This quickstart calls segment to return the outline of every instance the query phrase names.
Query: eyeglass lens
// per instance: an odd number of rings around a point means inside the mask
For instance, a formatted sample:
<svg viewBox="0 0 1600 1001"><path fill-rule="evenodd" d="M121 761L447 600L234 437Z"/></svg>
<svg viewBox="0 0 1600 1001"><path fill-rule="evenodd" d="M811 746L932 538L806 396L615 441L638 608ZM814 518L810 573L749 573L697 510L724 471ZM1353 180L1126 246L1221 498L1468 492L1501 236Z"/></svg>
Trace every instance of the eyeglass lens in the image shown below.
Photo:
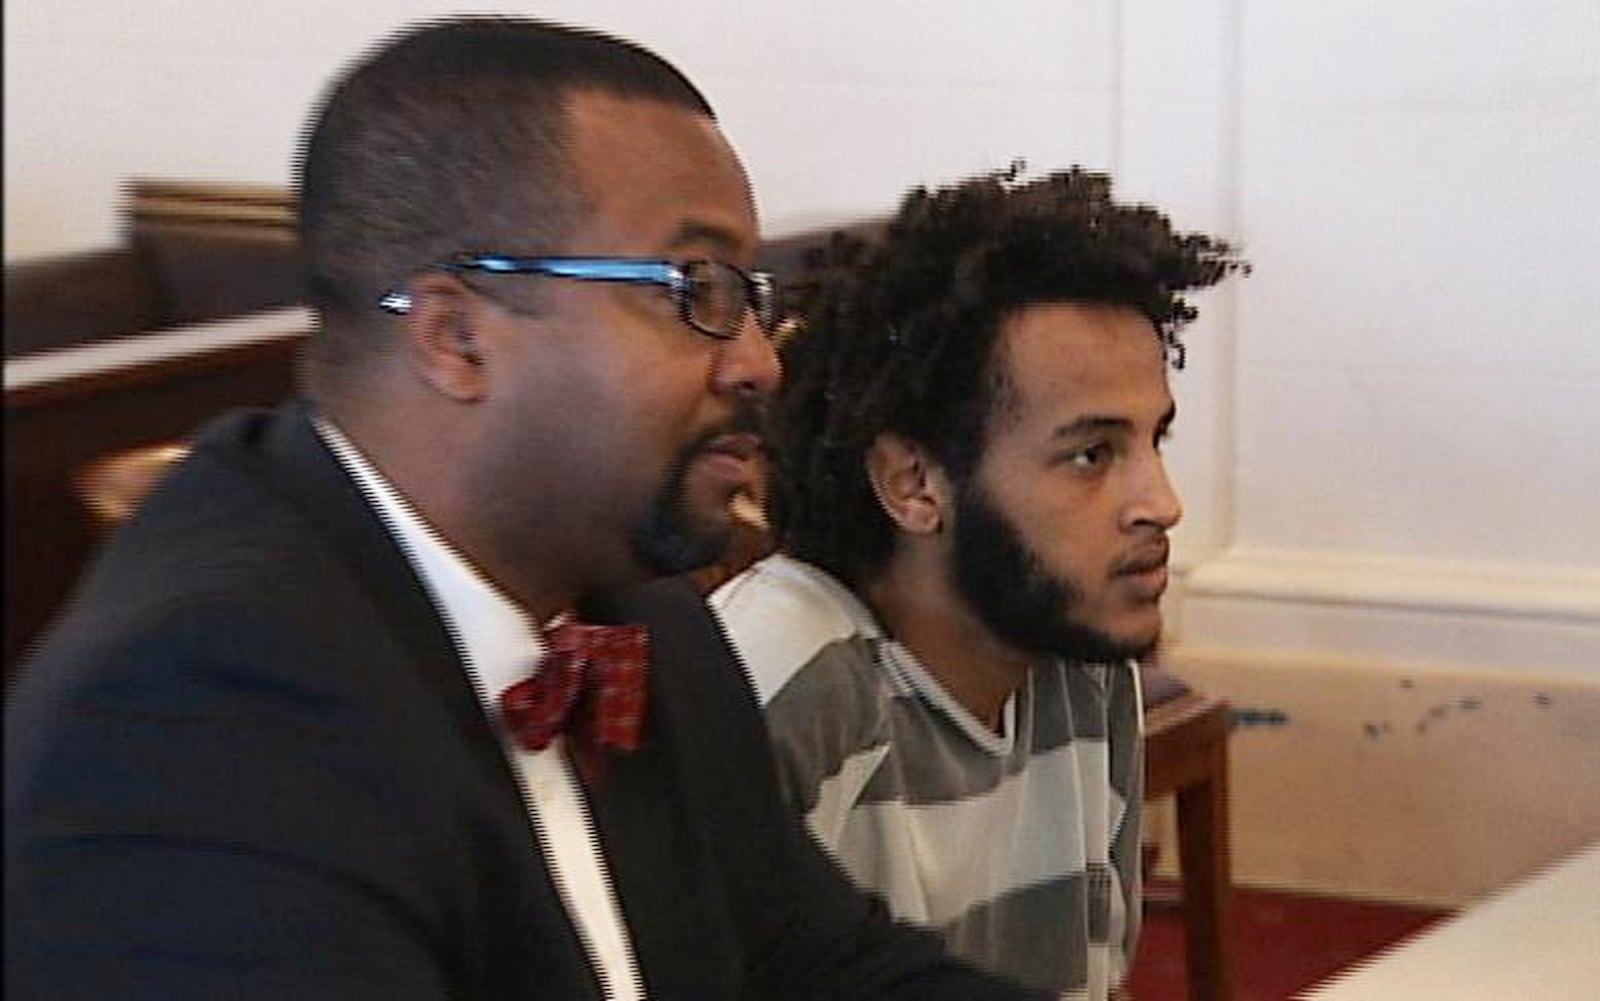
<svg viewBox="0 0 1600 1001"><path fill-rule="evenodd" d="M684 268L687 285L687 297L690 319L698 327L725 336L734 336L743 322L747 307L755 312L757 321L764 331L771 330L773 309L771 289L763 283L747 277L738 270L722 262L701 260L687 263Z"/></svg>

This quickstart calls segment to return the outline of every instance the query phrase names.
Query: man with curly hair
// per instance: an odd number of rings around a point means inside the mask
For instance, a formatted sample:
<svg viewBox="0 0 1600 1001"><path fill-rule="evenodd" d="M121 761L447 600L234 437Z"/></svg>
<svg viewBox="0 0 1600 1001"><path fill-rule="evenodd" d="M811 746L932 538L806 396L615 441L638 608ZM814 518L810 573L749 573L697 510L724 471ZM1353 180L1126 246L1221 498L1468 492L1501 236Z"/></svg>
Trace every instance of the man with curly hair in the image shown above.
<svg viewBox="0 0 1600 1001"><path fill-rule="evenodd" d="M765 703L788 796L857 881L883 895L897 915L937 928L957 955L1073 997L1106 998L1125 975L1138 933L1138 847L1142 770L1137 660L1157 644L1171 530L1182 513L1160 453L1175 414L1166 367L1183 363L1176 330L1196 314L1179 292L1211 285L1240 265L1225 242L1175 231L1157 210L1114 203L1108 177L1075 169L1024 182L1015 168L933 192L914 190L874 247L836 238L784 361L790 380L774 414L771 513L781 552L726 583L712 598Z"/></svg>

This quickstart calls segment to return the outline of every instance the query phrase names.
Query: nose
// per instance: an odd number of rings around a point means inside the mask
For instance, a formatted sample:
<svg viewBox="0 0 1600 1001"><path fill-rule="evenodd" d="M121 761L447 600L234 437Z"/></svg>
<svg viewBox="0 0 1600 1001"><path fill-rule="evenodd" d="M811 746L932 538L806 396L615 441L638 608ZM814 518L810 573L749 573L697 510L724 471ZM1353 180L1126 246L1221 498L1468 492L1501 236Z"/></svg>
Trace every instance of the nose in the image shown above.
<svg viewBox="0 0 1600 1001"><path fill-rule="evenodd" d="M1125 528L1133 528L1147 525L1156 527L1163 531L1172 529L1182 519L1183 511L1181 499L1175 490L1159 453L1153 453L1146 462L1140 464L1131 502L1125 512Z"/></svg>
<svg viewBox="0 0 1600 1001"><path fill-rule="evenodd" d="M751 311L747 316L737 336L719 343L712 373L715 391L767 400L777 392L781 376L781 369L775 344L761 328Z"/></svg>

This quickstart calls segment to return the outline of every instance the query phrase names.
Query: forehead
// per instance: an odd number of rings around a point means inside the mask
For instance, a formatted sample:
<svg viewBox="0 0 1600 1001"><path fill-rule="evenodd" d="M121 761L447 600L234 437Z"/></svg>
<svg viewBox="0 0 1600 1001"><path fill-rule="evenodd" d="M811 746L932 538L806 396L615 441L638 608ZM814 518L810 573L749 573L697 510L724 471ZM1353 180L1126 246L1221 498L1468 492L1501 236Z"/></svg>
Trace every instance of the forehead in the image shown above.
<svg viewBox="0 0 1600 1001"><path fill-rule="evenodd" d="M756 252L758 237L755 208L747 177L734 151L711 119L695 111L649 99L626 98L595 91L578 91L568 99L572 164L589 200L589 215L574 235L571 253L668 255L675 251L711 251L736 262L748 262Z"/></svg>
<svg viewBox="0 0 1600 1001"><path fill-rule="evenodd" d="M1166 353L1151 322L1135 310L1116 306L1074 303L1050 303L1025 307L1006 320L998 340L996 361L1005 377L1007 390L1003 396L1014 424L1047 431L1085 416L1119 418L1138 423L1157 422L1172 404L1167 375Z"/></svg>

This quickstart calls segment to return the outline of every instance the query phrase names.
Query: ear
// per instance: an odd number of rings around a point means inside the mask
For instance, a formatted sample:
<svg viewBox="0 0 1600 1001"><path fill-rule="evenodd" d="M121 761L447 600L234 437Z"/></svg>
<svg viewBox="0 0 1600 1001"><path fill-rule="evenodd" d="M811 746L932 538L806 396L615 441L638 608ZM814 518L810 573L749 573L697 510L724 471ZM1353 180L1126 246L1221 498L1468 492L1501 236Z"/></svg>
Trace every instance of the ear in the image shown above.
<svg viewBox="0 0 1600 1001"><path fill-rule="evenodd" d="M893 433L885 432L878 435L868 450L865 460L868 479L883 510L903 532L921 535L938 534L948 521L948 513L953 497L949 481L941 467L920 447Z"/></svg>
<svg viewBox="0 0 1600 1001"><path fill-rule="evenodd" d="M413 277L408 286L412 306L402 320L406 361L420 378L439 393L458 402L474 402L486 396L488 382L486 358L487 340L481 327L487 315L477 297L454 276L439 272L423 272Z"/></svg>

